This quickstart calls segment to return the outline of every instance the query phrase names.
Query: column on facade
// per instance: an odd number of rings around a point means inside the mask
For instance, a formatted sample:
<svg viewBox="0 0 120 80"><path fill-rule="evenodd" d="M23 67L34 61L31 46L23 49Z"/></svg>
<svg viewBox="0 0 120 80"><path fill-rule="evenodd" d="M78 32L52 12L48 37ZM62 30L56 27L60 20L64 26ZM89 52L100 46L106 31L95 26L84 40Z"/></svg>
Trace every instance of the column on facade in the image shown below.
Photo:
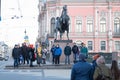
<svg viewBox="0 0 120 80"><path fill-rule="evenodd" d="M111 20L112 18L111 13L111 9L112 7L110 3L109 2L108 9L109 14L108 12L109 15L108 19L109 21L109 25L108 23L109 27L108 30L109 28L109 42L108 40L109 46L109 52L112 52L112 25L111 27L112 20Z"/></svg>
<svg viewBox="0 0 120 80"><path fill-rule="evenodd" d="M95 22L94 24L95 28L95 35L94 38L95 36L94 41L94 51L97 52L99 51L97 47L95 46L98 46L98 30L99 24L98 26L99 22L99 14L97 6L94 6L94 10L95 8L94 12L95 16L94 14L95 18L93 19L95 19L94 23Z"/></svg>

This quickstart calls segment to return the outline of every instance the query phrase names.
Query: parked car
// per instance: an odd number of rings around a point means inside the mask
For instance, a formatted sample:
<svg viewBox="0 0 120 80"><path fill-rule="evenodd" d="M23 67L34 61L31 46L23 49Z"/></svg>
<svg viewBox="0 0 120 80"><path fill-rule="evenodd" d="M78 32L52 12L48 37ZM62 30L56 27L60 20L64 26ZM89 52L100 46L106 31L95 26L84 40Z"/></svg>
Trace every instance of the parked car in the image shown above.
<svg viewBox="0 0 120 80"><path fill-rule="evenodd" d="M5 44L0 44L0 60L5 60L6 62L9 58L8 53L8 46Z"/></svg>

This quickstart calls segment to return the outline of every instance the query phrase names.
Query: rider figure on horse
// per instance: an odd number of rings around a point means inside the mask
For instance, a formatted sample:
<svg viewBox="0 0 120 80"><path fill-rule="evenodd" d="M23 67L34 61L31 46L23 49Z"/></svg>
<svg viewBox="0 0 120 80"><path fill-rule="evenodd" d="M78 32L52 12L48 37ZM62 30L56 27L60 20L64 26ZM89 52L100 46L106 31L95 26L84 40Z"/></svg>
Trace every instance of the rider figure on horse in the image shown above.
<svg viewBox="0 0 120 80"><path fill-rule="evenodd" d="M67 14L67 5L64 5L63 8L61 15L61 16L56 18L55 27L55 41L57 38L57 33L59 30L60 34L60 41L62 38L62 36L65 31L67 31L67 37L69 41L69 35L68 37L69 29L69 16Z"/></svg>
<svg viewBox="0 0 120 80"><path fill-rule="evenodd" d="M65 23L65 19L67 15L67 5L64 5L63 8L61 16L61 19L63 19L63 23Z"/></svg>

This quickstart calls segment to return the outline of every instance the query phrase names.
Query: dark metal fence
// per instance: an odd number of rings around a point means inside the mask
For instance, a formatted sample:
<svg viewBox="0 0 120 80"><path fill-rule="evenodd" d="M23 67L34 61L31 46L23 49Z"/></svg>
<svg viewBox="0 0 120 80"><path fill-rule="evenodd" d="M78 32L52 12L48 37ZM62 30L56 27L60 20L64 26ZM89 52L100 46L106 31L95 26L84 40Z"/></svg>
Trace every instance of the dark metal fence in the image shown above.
<svg viewBox="0 0 120 80"><path fill-rule="evenodd" d="M95 54L99 54L103 56L104 56L105 59L107 64L110 64L112 61L112 53L106 53L101 52L97 53L89 53L89 56L87 60L88 62L92 62L93 58L93 57Z"/></svg>

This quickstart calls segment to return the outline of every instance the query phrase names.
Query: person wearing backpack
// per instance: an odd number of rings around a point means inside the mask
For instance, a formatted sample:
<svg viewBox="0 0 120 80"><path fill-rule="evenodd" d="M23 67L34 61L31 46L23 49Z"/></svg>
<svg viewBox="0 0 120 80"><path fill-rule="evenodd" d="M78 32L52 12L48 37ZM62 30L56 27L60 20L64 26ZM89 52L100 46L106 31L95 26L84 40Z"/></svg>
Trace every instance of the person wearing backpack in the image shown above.
<svg viewBox="0 0 120 80"><path fill-rule="evenodd" d="M107 80L111 80L111 72L108 66L105 65L105 58L102 56L101 56L96 60L97 66L95 69L94 75L93 76L94 80ZM101 75L101 77L98 76ZM99 78L98 79L98 77L99 77ZM102 77L103 77L104 78L102 78ZM101 78L101 79L100 79L100 78Z"/></svg>

